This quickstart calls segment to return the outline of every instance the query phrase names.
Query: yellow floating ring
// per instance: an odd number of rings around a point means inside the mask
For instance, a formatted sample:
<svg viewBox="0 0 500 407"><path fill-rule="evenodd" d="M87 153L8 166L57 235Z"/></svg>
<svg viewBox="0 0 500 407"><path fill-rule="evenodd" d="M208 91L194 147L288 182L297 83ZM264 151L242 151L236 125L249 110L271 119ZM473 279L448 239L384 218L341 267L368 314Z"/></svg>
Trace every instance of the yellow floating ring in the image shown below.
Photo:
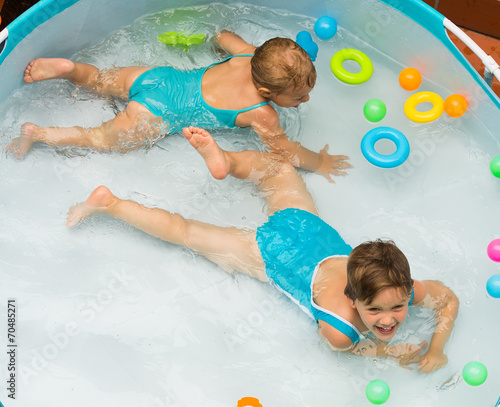
<svg viewBox="0 0 500 407"><path fill-rule="evenodd" d="M373 64L367 55L360 51L355 49L342 49L335 53L331 60L330 65L333 74L341 81L350 84L360 84L366 82L373 75ZM362 70L358 73L353 73L346 70L343 66L343 62L349 60L357 62L360 66Z"/></svg>
<svg viewBox="0 0 500 407"><path fill-rule="evenodd" d="M433 92L426 91L422 92L419 92L409 97L405 103L404 107L404 111L407 117L411 120L418 123L425 123L430 122L440 117L444 110L444 101L439 95ZM430 110L423 112L415 110L418 104L428 102L433 105Z"/></svg>

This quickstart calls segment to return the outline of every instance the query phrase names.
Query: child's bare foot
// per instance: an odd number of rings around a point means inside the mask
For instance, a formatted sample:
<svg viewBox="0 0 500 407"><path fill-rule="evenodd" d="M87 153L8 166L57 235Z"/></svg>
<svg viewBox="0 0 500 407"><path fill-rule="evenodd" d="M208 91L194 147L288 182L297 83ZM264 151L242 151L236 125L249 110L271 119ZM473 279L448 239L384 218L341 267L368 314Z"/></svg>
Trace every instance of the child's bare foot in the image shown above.
<svg viewBox="0 0 500 407"><path fill-rule="evenodd" d="M24 82L29 83L50 79L66 79L75 67L75 64L70 60L59 58L39 58L30 62L26 68L24 74Z"/></svg>
<svg viewBox="0 0 500 407"><path fill-rule="evenodd" d="M14 155L18 159L23 158L29 150L35 141L35 137L36 133L40 130L40 127L32 123L25 123L21 128L21 136L12 140L12 141L6 148L6 150Z"/></svg>
<svg viewBox="0 0 500 407"><path fill-rule="evenodd" d="M226 159L224 152L217 144L212 137L206 130L194 127L188 127L183 129L183 135L204 159L209 170L213 177L217 179L223 179L230 173L230 166Z"/></svg>
<svg viewBox="0 0 500 407"><path fill-rule="evenodd" d="M103 213L118 200L106 186L99 186L92 192L84 203L76 204L70 208L67 215L66 226L71 227L88 217L98 213Z"/></svg>

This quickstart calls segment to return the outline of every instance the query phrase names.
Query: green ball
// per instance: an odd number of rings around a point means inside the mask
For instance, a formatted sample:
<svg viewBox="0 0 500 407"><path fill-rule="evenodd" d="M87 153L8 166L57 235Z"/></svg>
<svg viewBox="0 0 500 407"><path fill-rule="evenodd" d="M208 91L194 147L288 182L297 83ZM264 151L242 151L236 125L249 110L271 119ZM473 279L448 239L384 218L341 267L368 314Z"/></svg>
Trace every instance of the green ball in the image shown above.
<svg viewBox="0 0 500 407"><path fill-rule="evenodd" d="M476 386L480 385L484 383L487 377L487 369L481 362L473 361L466 364L463 369L462 375L466 383L472 386Z"/></svg>
<svg viewBox="0 0 500 407"><path fill-rule="evenodd" d="M492 173L495 177L500 178L500 155L498 155L493 158L490 163L490 169Z"/></svg>
<svg viewBox="0 0 500 407"><path fill-rule="evenodd" d="M386 114L386 106L381 100L377 99L369 99L365 104L363 109L363 113L366 119L371 122L378 122L384 118Z"/></svg>
<svg viewBox="0 0 500 407"><path fill-rule="evenodd" d="M390 395L390 389L387 383L382 380L378 379L370 382L366 387L365 393L367 398L372 404L379 405L385 403L388 399Z"/></svg>

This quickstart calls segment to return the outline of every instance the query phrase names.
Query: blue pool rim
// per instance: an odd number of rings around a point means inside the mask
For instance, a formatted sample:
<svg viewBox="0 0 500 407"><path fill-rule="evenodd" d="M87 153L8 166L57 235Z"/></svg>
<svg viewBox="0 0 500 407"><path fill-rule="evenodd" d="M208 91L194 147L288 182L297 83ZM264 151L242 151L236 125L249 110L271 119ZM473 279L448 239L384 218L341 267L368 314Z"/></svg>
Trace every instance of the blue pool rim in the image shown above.
<svg viewBox="0 0 500 407"><path fill-rule="evenodd" d="M381 2L397 10L423 27L437 38L453 55L465 68L498 108L500 110L500 99L454 44L450 39L444 26L445 17L433 8L420 0L378 0ZM37 27L63 11L78 2L80 0L41 0L29 9L7 26L8 36L4 43L0 45L0 65L18 44Z"/></svg>
<svg viewBox="0 0 500 407"><path fill-rule="evenodd" d="M0 45L0 65L22 40L38 27L56 15L78 2L80 0L41 0L34 5L9 24L6 28L8 32L8 36L4 43Z"/></svg>
<svg viewBox="0 0 500 407"><path fill-rule="evenodd" d="M467 70L479 85L486 93L500 110L500 98L495 94L491 88L450 39L445 28L444 23L445 17L433 8L420 0L378 0L396 9L423 27L437 38L455 57Z"/></svg>

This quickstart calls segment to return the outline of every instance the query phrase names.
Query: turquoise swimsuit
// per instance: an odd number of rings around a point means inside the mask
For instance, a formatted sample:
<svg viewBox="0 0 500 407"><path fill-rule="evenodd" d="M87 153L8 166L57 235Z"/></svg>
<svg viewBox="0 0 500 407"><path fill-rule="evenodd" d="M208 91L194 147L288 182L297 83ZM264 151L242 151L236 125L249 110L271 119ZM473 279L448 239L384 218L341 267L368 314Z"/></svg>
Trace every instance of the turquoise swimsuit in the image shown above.
<svg viewBox="0 0 500 407"><path fill-rule="evenodd" d="M174 133L180 131L187 126L194 126L212 128L234 128L236 118L239 114L269 104L264 102L239 110L227 110L214 108L207 104L203 98L201 86L203 74L211 67L225 62L234 57L250 57L254 55L246 54L232 56L201 69L186 71L177 70L171 67L159 67L150 69L139 76L130 89L129 94L129 100L138 102L149 110L157 117L162 117L163 121L168 124L168 133Z"/></svg>
<svg viewBox="0 0 500 407"><path fill-rule="evenodd" d="M313 299L313 285L316 273L320 265L324 260L335 257L347 257L352 250L351 246L345 243L337 231L317 216L309 212L299 209L289 208L274 213L265 224L258 228L256 239L266 266L266 273L271 282L296 303L309 315L316 320L321 319L350 338L354 344L364 337L353 324L336 314L317 305ZM413 300L413 290L410 305Z"/></svg>

